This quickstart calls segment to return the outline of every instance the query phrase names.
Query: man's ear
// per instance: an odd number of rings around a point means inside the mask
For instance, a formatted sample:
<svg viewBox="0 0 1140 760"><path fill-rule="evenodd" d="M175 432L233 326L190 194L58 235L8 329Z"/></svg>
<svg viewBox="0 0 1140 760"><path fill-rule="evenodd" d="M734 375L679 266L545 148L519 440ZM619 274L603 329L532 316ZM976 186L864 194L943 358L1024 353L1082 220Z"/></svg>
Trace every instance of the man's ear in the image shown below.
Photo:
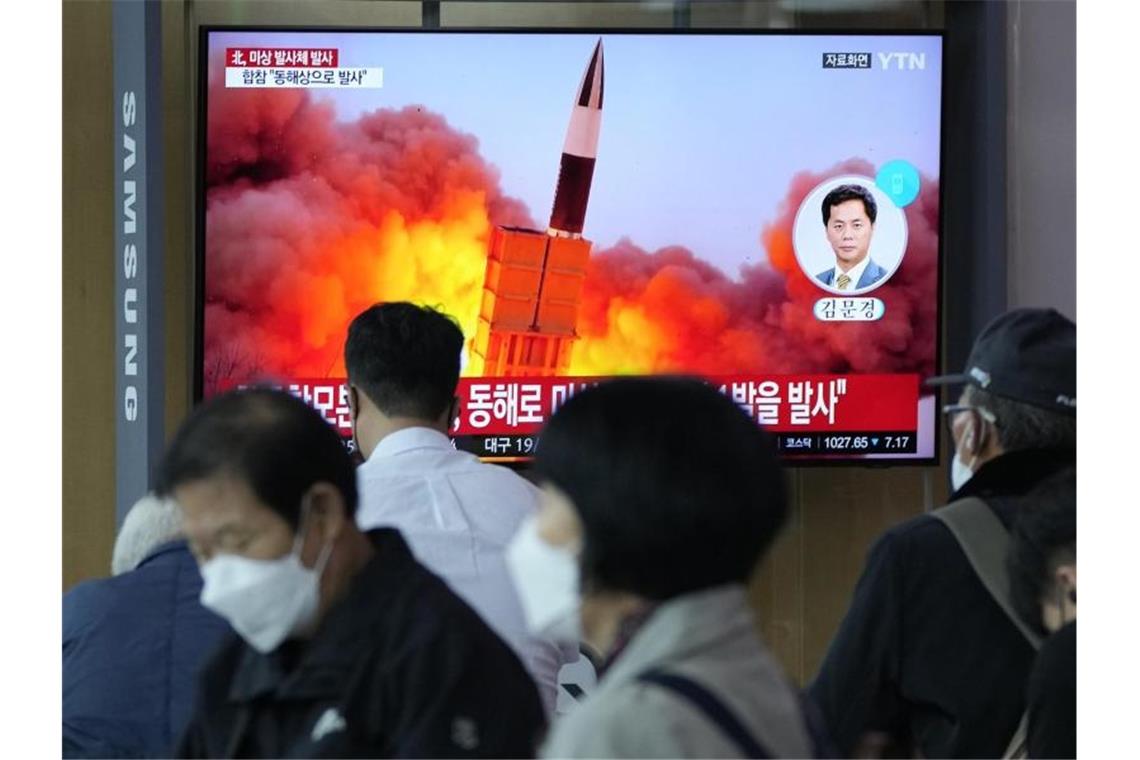
<svg viewBox="0 0 1140 760"><path fill-rule="evenodd" d="M351 417L355 420L359 416L360 408L359 392L355 385L349 384L348 387L348 403Z"/></svg>
<svg viewBox="0 0 1140 760"><path fill-rule="evenodd" d="M449 430L454 431L458 429L459 423L459 419L462 409L460 400L457 395L452 400L448 410L447 425Z"/></svg>
<svg viewBox="0 0 1140 760"><path fill-rule="evenodd" d="M970 433L966 442L967 448L972 456L980 456L985 449L989 438L989 432L985 420L979 419Z"/></svg>
<svg viewBox="0 0 1140 760"><path fill-rule="evenodd" d="M972 421L966 421L961 424L970 426L960 435L960 444L964 452L964 459L971 459L977 456L981 450L979 443L979 432L976 424Z"/></svg>
<svg viewBox="0 0 1140 760"><path fill-rule="evenodd" d="M345 529L350 519L344 498L339 489L324 480L314 484L309 490L309 519L312 524L308 529L310 535L319 536L319 540L315 541L316 550L335 541Z"/></svg>
<svg viewBox="0 0 1140 760"><path fill-rule="evenodd" d="M970 453L975 456L982 456L996 439L997 431L994 425L987 420L981 413L975 412L972 416L972 425L973 445L966 448L972 449Z"/></svg>

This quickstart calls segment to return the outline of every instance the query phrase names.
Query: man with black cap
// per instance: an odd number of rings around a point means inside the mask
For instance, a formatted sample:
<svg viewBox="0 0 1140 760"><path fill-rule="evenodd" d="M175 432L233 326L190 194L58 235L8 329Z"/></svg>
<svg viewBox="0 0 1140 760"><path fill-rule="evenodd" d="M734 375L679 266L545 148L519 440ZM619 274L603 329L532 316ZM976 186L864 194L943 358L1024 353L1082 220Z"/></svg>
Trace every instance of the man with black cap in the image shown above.
<svg viewBox="0 0 1140 760"><path fill-rule="evenodd" d="M850 607L809 691L845 757L866 751L929 757L998 757L1011 751L1024 712L1026 680L1033 662L1036 644L1010 611L1003 553L1016 513L1034 506L1025 496L1045 478L1076 463L1076 325L1053 310L1017 309L998 317L978 336L962 374L929 379L928 384L964 386L956 402L943 408L954 445L952 476L954 492L947 507L912 519L887 531L872 547Z"/></svg>

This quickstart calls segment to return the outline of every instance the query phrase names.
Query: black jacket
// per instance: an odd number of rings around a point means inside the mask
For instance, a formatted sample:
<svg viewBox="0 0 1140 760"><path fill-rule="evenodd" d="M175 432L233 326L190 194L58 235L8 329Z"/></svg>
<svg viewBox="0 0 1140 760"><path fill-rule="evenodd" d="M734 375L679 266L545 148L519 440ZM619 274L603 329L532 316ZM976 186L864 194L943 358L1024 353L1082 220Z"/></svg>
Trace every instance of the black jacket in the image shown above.
<svg viewBox="0 0 1140 760"><path fill-rule="evenodd" d="M1027 690L1028 718L1027 746L1029 758L1077 758L1077 625L1075 619L1046 639L1039 653L1030 676Z"/></svg>
<svg viewBox="0 0 1140 760"><path fill-rule="evenodd" d="M545 723L536 687L512 651L444 583L415 560L398 531L383 529L369 532L377 553L354 580L345 596L330 609L314 637L306 643L290 642L263 656L235 636L207 666L200 684L200 700L177 754L188 757L533 757Z"/></svg>
<svg viewBox="0 0 1140 760"><path fill-rule="evenodd" d="M921 515L889 530L872 547L848 612L809 691L841 751L849 754L865 731L886 732L902 747L916 746L926 757L1000 757L1014 732L1025 708L1025 684L1036 653L982 585L950 531L931 515ZM1005 454L985 464L950 500L974 496L983 499L1009 529L1026 493L1047 476L1076 461L1072 452L1024 451Z"/></svg>

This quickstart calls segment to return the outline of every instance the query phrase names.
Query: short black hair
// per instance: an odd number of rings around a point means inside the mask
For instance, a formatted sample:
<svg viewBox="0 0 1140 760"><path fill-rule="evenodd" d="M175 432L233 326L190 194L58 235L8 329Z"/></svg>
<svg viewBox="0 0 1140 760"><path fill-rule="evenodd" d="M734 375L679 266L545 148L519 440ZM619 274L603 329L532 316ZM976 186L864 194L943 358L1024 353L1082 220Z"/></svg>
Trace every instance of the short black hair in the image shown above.
<svg viewBox="0 0 1140 760"><path fill-rule="evenodd" d="M464 336L454 318L437 310L404 302L390 302L372 306L357 316L350 325L345 345L345 363L349 381L363 390L373 404L388 416L402 416L433 420L445 413L452 403L458 383Z"/></svg>
<svg viewBox="0 0 1140 760"><path fill-rule="evenodd" d="M873 225L877 219L877 204L871 192L861 185L855 184L843 184L830 191L824 198L821 206L823 223L825 227L829 222L832 207L851 200L861 200L867 216Z"/></svg>
<svg viewBox="0 0 1140 760"><path fill-rule="evenodd" d="M244 481L263 504L280 515L295 529L299 527L301 500L305 492L316 482L328 482L340 491L350 520L355 514L357 502L355 470L339 435L318 412L292 394L268 388L252 388L229 392L212 398L194 411L177 431L159 467L155 489L160 496L169 496L180 486L218 476L231 476Z"/></svg>
<svg viewBox="0 0 1140 760"><path fill-rule="evenodd" d="M746 581L783 524L787 513L784 478L772 437L723 394L701 380L675 377L615 379L577 393L556 412L541 435L535 465L539 479L553 484L571 497L583 525L582 576L584 589L625 591L658 601L726 583Z"/></svg>
<svg viewBox="0 0 1140 760"><path fill-rule="evenodd" d="M1076 473L1074 468L1067 468L1045 480L1024 497L1014 525L1006 561L1010 582L1011 599L1016 612L1030 627L1042 634L1046 633L1042 618L1042 601L1047 595L1054 582L1054 574L1059 566L1076 563Z"/></svg>

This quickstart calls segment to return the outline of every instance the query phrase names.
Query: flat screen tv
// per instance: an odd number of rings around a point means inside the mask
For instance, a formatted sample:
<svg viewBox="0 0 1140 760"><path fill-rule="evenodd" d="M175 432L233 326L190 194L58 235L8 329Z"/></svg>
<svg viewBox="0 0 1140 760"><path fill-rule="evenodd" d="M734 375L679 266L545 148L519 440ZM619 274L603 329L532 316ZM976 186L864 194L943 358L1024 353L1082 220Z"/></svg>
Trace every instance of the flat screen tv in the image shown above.
<svg viewBox="0 0 1140 760"><path fill-rule="evenodd" d="M455 445L490 460L525 461L537 450L542 424L561 402L582 388L618 375L686 374L704 377L775 434L789 463L929 463L937 456L937 404L920 382L938 369L940 313L940 167L942 156L942 36L937 34L843 34L207 28L201 34L199 99L197 397L251 384L276 384L304 398L350 438L342 352L347 325L373 303L405 300L438 308L455 317L465 336Z"/></svg>

